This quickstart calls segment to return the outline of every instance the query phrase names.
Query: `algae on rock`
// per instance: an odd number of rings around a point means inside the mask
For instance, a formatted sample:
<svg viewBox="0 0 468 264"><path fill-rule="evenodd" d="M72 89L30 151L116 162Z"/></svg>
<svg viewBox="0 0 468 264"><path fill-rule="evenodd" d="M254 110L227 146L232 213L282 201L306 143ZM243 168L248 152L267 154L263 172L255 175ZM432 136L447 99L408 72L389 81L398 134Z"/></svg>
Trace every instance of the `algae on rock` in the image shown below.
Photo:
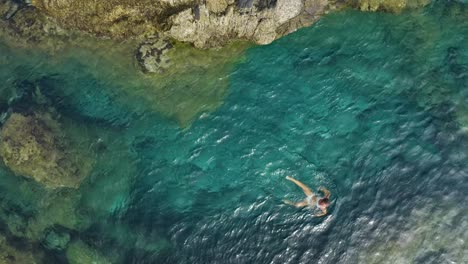
<svg viewBox="0 0 468 264"><path fill-rule="evenodd" d="M37 252L31 248L28 248L24 250L20 250L16 248L9 244L6 237L0 234L0 264L14 264L19 263L36 264L43 263L43 256L41 252Z"/></svg>
<svg viewBox="0 0 468 264"><path fill-rule="evenodd" d="M208 0L204 1L192 0L161 0L157 1L147 0L140 1L132 0L118 0L104 1L84 0L80 1L68 0L47 1L43 0L32 0L32 5L57 21L59 25L71 30L86 32L99 37L107 37L121 40L131 38L144 39L161 33L180 41L189 42L200 48L219 47L238 39L253 41L259 44L267 44L279 37L311 23L328 10L334 8L336 2L325 0L278 0L274 1L254 0L245 1L235 0ZM289 23L290 20L300 18L301 23Z"/></svg>
<svg viewBox="0 0 468 264"><path fill-rule="evenodd" d="M1 131L0 152L4 162L11 170L17 174L32 178L50 188L64 187L77 188L90 171L91 167L91 162L84 157L78 157L70 147L70 143L61 130L60 124L48 113L35 113L31 115L27 115L18 113L13 113L5 123Z"/></svg>
<svg viewBox="0 0 468 264"><path fill-rule="evenodd" d="M111 262L94 249L93 249L80 240L73 242L69 244L66 254L67 259L70 264L91 264L89 263L98 264L110 264Z"/></svg>
<svg viewBox="0 0 468 264"><path fill-rule="evenodd" d="M399 12L407 8L415 8L424 6L430 3L431 0L356 0L353 5L357 6L361 11L378 11L380 10L394 12Z"/></svg>
<svg viewBox="0 0 468 264"><path fill-rule="evenodd" d="M196 0L178 0L168 1L140 0L111 0L105 1L83 0L79 1L71 0L59 0L55 1L37 0L32 0L32 5L36 7L55 19L65 27L90 33L97 36L104 36L118 39L122 39L147 35L152 35L159 31L164 25L166 18L180 9L194 4Z"/></svg>

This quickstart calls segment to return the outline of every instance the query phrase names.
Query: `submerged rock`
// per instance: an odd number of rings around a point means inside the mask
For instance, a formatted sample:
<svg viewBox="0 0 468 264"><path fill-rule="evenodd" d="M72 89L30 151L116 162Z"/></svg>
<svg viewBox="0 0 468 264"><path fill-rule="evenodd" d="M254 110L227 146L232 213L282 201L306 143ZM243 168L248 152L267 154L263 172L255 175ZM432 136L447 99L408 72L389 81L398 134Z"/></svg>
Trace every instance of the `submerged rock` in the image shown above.
<svg viewBox="0 0 468 264"><path fill-rule="evenodd" d="M104 257L97 251L93 249L87 245L83 242L79 240L80 241L75 241L70 244L66 252L67 261L71 264L91 264L89 263L98 264L108 264L112 263Z"/></svg>
<svg viewBox="0 0 468 264"><path fill-rule="evenodd" d="M139 48L137 49L136 58L140 66L144 72L155 73L161 73L168 69L170 65L170 60L167 56L168 51L173 48L173 45L167 40L157 38L155 39L151 39L140 44Z"/></svg>
<svg viewBox="0 0 468 264"><path fill-rule="evenodd" d="M43 263L43 257L42 253L34 251L29 245L21 250L9 244L7 240L4 236L0 234L0 264L7 264L26 263L30 264Z"/></svg>
<svg viewBox="0 0 468 264"><path fill-rule="evenodd" d="M67 234L69 230L77 231L81 231L89 227L90 223L90 218L86 211L80 210L79 201L82 198L78 191L69 189L50 192L39 200L39 206L35 215L29 219L28 223L26 236L30 239L35 240L43 240L50 234L51 230L64 239L61 244L63 244L66 239Z"/></svg>
<svg viewBox="0 0 468 264"><path fill-rule="evenodd" d="M66 232L58 230L54 230L52 229L47 233L43 241L44 246L48 249L53 250L64 250L67 246L70 240L70 235Z"/></svg>
<svg viewBox="0 0 468 264"><path fill-rule="evenodd" d="M83 162L85 159L78 157L70 148L70 144L66 137L62 134L59 123L48 113L25 115L17 113L13 113L5 123L1 131L0 154L7 166L15 173L21 175L31 178L44 185L51 188L63 187L78 188L81 182L87 175L91 167L89 162Z"/></svg>

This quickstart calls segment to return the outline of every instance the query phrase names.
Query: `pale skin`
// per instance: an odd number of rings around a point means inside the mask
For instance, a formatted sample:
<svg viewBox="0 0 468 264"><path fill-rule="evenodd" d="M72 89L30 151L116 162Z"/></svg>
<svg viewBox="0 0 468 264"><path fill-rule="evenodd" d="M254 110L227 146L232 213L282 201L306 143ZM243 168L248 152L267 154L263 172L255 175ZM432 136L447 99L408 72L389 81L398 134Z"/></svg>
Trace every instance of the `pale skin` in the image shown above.
<svg viewBox="0 0 468 264"><path fill-rule="evenodd" d="M307 198L299 202L295 203L289 200L284 200L284 203L290 205L294 206L297 208L302 208L308 206L312 206L317 205L322 212L318 214L314 215L318 217L323 216L327 214L327 210L328 204L321 205L317 204L317 196L310 190L311 189L301 182L287 175L286 179L291 181L301 188L304 193L307 197L311 197L310 202L307 199ZM328 199L330 197L331 193L326 188L322 187L321 186L318 190L323 192L325 196L321 199L327 198Z"/></svg>

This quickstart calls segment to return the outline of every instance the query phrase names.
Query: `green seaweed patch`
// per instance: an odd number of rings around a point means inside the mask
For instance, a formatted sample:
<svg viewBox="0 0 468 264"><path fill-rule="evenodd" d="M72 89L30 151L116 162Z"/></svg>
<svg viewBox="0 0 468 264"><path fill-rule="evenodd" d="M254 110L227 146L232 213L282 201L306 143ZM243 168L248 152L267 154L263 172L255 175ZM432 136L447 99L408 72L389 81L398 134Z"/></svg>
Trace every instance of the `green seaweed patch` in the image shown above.
<svg viewBox="0 0 468 264"><path fill-rule="evenodd" d="M70 244L66 252L67 261L71 264L91 264L89 263L98 264L108 264L113 263L107 259L97 251L86 244L80 240L78 240L71 243Z"/></svg>
<svg viewBox="0 0 468 264"><path fill-rule="evenodd" d="M62 131L59 122L53 118L51 114L47 113L35 113L28 115L17 113L13 113L5 123L0 133L1 137L0 144L0 155L3 159L4 163L16 174L28 177L50 188L66 187L73 188L78 188L83 180L89 173L92 167L92 161L74 150L70 141Z"/></svg>
<svg viewBox="0 0 468 264"><path fill-rule="evenodd" d="M15 247L9 243L6 237L0 234L0 264L26 263L33 264L40 263L44 263L44 254L32 248L31 245L24 246L24 244L22 249Z"/></svg>
<svg viewBox="0 0 468 264"><path fill-rule="evenodd" d="M85 215L79 208L81 195L77 192L79 191L69 189L65 191L58 191L49 192L48 194L41 198L40 203L35 215L29 219L28 224L27 235L26 233L27 238L36 241L40 240L45 234L46 230L54 226L60 226L69 230L80 231L86 229L91 223L88 215Z"/></svg>

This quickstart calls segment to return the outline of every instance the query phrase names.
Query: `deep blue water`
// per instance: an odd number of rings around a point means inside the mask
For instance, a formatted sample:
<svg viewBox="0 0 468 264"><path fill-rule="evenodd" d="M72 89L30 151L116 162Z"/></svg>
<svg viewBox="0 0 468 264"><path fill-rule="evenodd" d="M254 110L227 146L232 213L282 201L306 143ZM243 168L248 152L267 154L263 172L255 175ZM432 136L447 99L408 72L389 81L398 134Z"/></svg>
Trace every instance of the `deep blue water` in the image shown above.
<svg viewBox="0 0 468 264"><path fill-rule="evenodd" d="M344 11L329 15L310 28L300 30L269 45L251 48L229 75L229 90L223 104L215 111L201 114L189 127L182 129L173 121L150 109L140 100L125 97L124 93L92 76L80 73L73 61L62 69L30 66L25 58L17 61L16 71L27 72L14 76L0 73L1 79L10 84L2 93L6 99L11 90L19 89L18 80L25 79L39 85L52 106L93 151L96 164L91 175L78 191L78 201L73 208L83 224L69 228L52 217L47 218L53 228L64 228L74 240L81 240L113 262L120 263L467 263L468 197L468 41L468 10L465 4L437 2L423 10L407 12L398 15ZM24 219L36 219L43 208L38 201L51 194L33 183L21 188L23 179L15 176L5 168L1 171L2 208L1 221L8 224L12 215ZM332 204L327 217L315 218L309 209L300 210L282 204L283 198L302 200L302 191L284 178L289 174L316 190L323 185L331 191ZM64 260L65 252L47 251L56 262ZM0 64L0 71L11 72L11 68ZM18 208L16 213L5 208Z"/></svg>

